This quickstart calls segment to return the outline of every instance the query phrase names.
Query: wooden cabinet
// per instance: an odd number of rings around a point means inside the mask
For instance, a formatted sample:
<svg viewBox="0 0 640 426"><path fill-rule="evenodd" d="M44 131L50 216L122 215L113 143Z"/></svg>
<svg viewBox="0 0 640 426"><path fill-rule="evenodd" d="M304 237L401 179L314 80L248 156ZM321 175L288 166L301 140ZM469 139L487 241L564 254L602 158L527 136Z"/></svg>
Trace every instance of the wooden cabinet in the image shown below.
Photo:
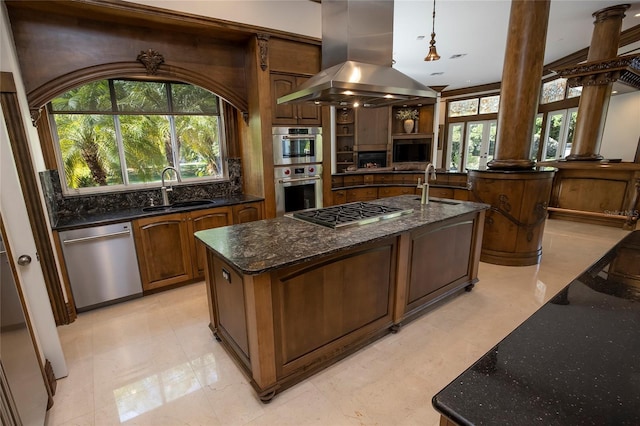
<svg viewBox="0 0 640 426"><path fill-rule="evenodd" d="M139 219L133 222L133 229L143 289L147 291L181 283L204 277L204 272L206 265L206 251L201 242L194 237L195 232L202 230L259 220L263 218L263 202L253 202L222 207L170 214Z"/></svg>
<svg viewBox="0 0 640 426"><path fill-rule="evenodd" d="M376 187L365 187L352 189L347 190L346 197L346 201L349 202L364 201L373 200L378 198L378 191Z"/></svg>
<svg viewBox="0 0 640 426"><path fill-rule="evenodd" d="M263 218L263 202L257 202L253 203L239 204L233 206L233 224L237 224L260 220Z"/></svg>
<svg viewBox="0 0 640 426"><path fill-rule="evenodd" d="M244 364L250 368L244 289L243 278L234 268L217 256L210 254L209 260L212 266L207 289L212 310L210 311L211 321L219 338L224 338L240 356Z"/></svg>
<svg viewBox="0 0 640 426"><path fill-rule="evenodd" d="M336 163L338 172L345 172L350 167L358 167L358 157L359 153L376 152L376 162L385 167L388 163L389 107L373 108L351 108L343 107L336 110L336 125L335 129L336 151Z"/></svg>
<svg viewBox="0 0 640 426"><path fill-rule="evenodd" d="M389 139L389 128L390 112L388 107L380 107L378 108L361 108L357 110L356 117L356 139L358 151L387 151Z"/></svg>
<svg viewBox="0 0 640 426"><path fill-rule="evenodd" d="M348 167L355 166L356 159L354 150L355 146L354 110L351 108L342 107L336 111L336 130L335 134L336 146L336 161L337 169L341 171L346 171Z"/></svg>
<svg viewBox="0 0 640 426"><path fill-rule="evenodd" d="M378 198L382 198L410 194L416 194L416 188L408 186L390 186L388 187L382 187L378 188Z"/></svg>
<svg viewBox="0 0 640 426"><path fill-rule="evenodd" d="M434 108L432 104L425 105L421 104L416 104L412 105L404 105L400 107L393 107L392 112L391 135L391 155L393 163L414 162L431 162L434 160L431 156L433 147L434 125ZM402 110L414 110L418 117L415 122L410 132L407 132L404 126L404 120L399 119L397 113Z"/></svg>
<svg viewBox="0 0 640 426"><path fill-rule="evenodd" d="M295 91L298 86L309 78L304 77L284 74L271 74L272 111L272 125L308 125L317 126L321 125L321 108L315 105L306 103L296 104L278 104L277 99L282 96L286 95Z"/></svg>
<svg viewBox="0 0 640 426"><path fill-rule="evenodd" d="M194 233L201 230L215 228L225 226L232 224L231 208L226 207L221 208L210 209L185 213L187 226L187 231L191 246L191 251L193 263L193 278L197 278L204 277L204 272L206 265L206 251L202 243L194 237Z"/></svg>
<svg viewBox="0 0 640 426"><path fill-rule="evenodd" d="M205 264L205 252L200 243L196 242L193 233L199 230L223 226L232 224L231 207L222 207L211 209L199 210L183 213L177 213L140 219L133 221L133 229L143 290L147 291L184 282L203 277Z"/></svg>
<svg viewBox="0 0 640 426"><path fill-rule="evenodd" d="M154 290L160 287L171 285L190 280L193 275L190 255L192 251L184 214L176 213L157 217L138 219L133 222L133 227L141 278L144 291Z"/></svg>

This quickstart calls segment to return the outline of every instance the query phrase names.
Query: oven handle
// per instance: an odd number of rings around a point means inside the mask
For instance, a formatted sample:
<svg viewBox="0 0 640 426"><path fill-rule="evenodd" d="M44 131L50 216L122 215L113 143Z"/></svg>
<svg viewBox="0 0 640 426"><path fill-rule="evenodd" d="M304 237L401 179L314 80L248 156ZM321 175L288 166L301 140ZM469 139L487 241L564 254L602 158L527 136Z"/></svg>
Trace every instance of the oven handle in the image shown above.
<svg viewBox="0 0 640 426"><path fill-rule="evenodd" d="M278 179L278 183L283 183L296 182L312 180L319 180L322 178L319 176L312 176L310 177L293 178L283 179Z"/></svg>
<svg viewBox="0 0 640 426"><path fill-rule="evenodd" d="M282 138L285 139L315 139L315 135L283 135Z"/></svg>

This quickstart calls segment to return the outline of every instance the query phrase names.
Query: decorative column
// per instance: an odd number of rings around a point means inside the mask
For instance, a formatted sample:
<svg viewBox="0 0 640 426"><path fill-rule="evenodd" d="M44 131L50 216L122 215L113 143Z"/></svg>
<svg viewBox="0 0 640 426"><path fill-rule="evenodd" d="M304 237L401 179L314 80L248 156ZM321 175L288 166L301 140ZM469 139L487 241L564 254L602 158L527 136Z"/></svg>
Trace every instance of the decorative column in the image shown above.
<svg viewBox="0 0 640 426"><path fill-rule="evenodd" d="M534 123L537 112L544 61L544 55L550 4L550 0L513 0L511 6L508 35L502 75L500 105L498 115L496 144L494 158L486 166L491 169L531 169L535 163L529 158Z"/></svg>
<svg viewBox="0 0 640 426"><path fill-rule="evenodd" d="M612 82L609 78L592 85L585 85L580 96L575 132L570 155L566 156L566 160L600 160L604 158L599 154L602 134L612 88ZM628 3L602 9L592 14L595 19L591 42L587 59L588 63L614 58L617 56L624 13L630 6Z"/></svg>
<svg viewBox="0 0 640 426"><path fill-rule="evenodd" d="M490 204L492 209L486 214L481 254L481 261L502 265L515 266L533 265L540 262L542 251L542 238L555 169L551 168L542 169L534 168L534 163L529 157L534 122L537 112L543 67L545 43L550 5L550 0L512 0L501 88L501 99L498 117L497 139L494 159L487 164L489 170L468 170L470 200Z"/></svg>

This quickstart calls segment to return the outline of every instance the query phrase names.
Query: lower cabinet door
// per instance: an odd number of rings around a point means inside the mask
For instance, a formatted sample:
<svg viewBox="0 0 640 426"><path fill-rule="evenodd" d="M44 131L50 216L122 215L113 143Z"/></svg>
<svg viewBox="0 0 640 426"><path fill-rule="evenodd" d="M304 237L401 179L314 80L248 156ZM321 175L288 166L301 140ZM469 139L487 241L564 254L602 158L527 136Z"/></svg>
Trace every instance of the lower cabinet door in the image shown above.
<svg viewBox="0 0 640 426"><path fill-rule="evenodd" d="M188 230L185 215L177 213L158 217L141 219L134 221L134 233L143 288L146 291L186 281L192 278L192 266L190 256L190 251Z"/></svg>
<svg viewBox="0 0 640 426"><path fill-rule="evenodd" d="M196 232L202 230L226 226L232 224L232 209L229 207L221 207L223 208L210 209L202 211L195 211L191 213L188 219L189 225L189 238L191 242L194 278L200 277L204 277L204 272L206 265L206 250L203 244L192 235Z"/></svg>

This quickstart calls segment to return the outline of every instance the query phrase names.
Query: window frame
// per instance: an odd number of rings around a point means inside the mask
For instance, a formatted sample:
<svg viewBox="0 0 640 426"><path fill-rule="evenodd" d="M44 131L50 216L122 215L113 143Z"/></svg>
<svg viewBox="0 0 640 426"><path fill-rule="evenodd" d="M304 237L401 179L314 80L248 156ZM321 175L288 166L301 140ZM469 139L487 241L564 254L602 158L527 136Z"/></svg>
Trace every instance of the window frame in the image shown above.
<svg viewBox="0 0 640 426"><path fill-rule="evenodd" d="M142 79L127 77L110 77L83 82L82 86L102 80L109 81L112 108L108 111L83 111L79 112L69 111L54 111L50 100L46 105L46 114L51 136L51 140L61 183L63 195L74 196L155 189L162 186L161 181L130 183L126 167L124 144L122 137L119 117L127 115L139 116L146 115L157 115L167 117L171 131L172 160L180 175L180 154L176 140L175 116L218 116L218 135L220 155L221 174L218 178L212 176L189 178L181 178L182 182L173 182L174 185L184 185L222 182L226 182L230 180L229 176L226 120L225 116L224 99L210 90L196 84L174 80L158 79ZM72 188L68 185L57 128L54 116L56 114L64 114L87 115L93 114L110 115L114 117L114 127L122 177L122 183L113 185ZM161 83L166 84L168 110L161 112L143 112L117 111L113 80L120 80ZM171 84L185 84L199 88L211 93L217 98L218 114L199 114L173 111Z"/></svg>

